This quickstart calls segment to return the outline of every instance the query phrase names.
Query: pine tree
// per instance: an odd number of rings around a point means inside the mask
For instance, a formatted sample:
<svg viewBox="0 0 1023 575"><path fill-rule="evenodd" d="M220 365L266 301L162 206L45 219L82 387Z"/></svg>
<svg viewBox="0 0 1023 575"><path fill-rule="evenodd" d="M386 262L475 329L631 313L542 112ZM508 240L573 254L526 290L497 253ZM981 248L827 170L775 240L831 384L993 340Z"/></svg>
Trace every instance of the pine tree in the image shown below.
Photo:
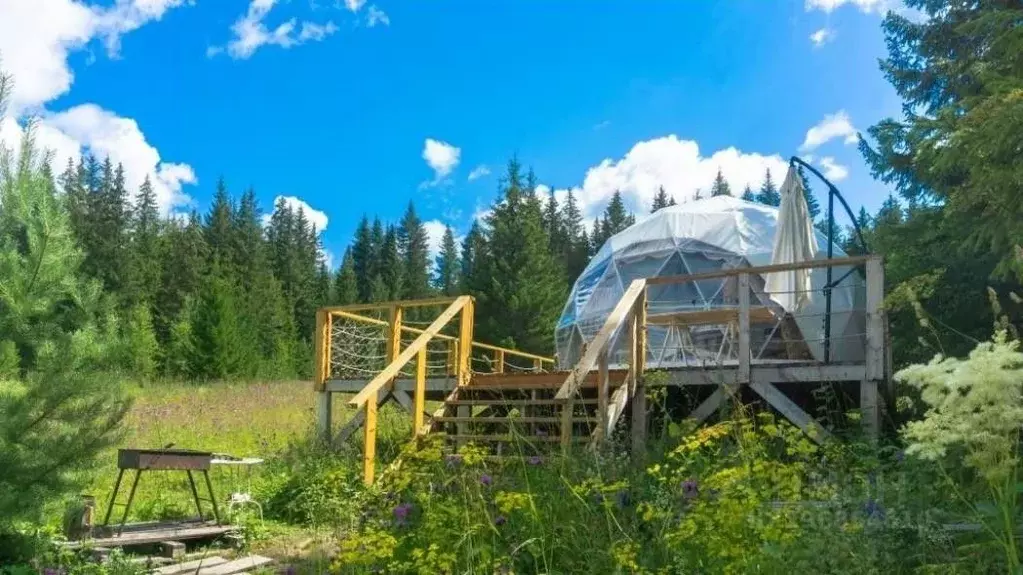
<svg viewBox="0 0 1023 575"><path fill-rule="evenodd" d="M816 220L821 211L820 205L812 190L809 180L802 165L799 165L797 169L797 173L802 182L804 190L804 197L807 203L809 213L812 220Z"/></svg>
<svg viewBox="0 0 1023 575"><path fill-rule="evenodd" d="M394 226L389 225L384 235L379 257L379 276L383 282L386 295L384 300L401 299L401 295L404 291L404 272L398 247L397 231Z"/></svg>
<svg viewBox="0 0 1023 575"><path fill-rule="evenodd" d="M442 239L440 251L436 259L436 267L435 288L445 296L453 296L458 295L460 282L460 265L457 246L452 228L447 225Z"/></svg>
<svg viewBox="0 0 1023 575"><path fill-rule="evenodd" d="M672 196L670 199L663 186L659 186L658 191L654 198L651 210L651 214L665 207L675 205L674 199Z"/></svg>
<svg viewBox="0 0 1023 575"><path fill-rule="evenodd" d="M165 226L162 240L159 244L160 248L161 279L155 296L154 313L154 324L159 342L169 342L172 327L181 321L189 301L197 296L207 270L207 247L200 217L194 210L185 223L175 220L168 221Z"/></svg>
<svg viewBox="0 0 1023 575"><path fill-rule="evenodd" d="M353 252L353 248L349 248L345 251L342 263L335 277L333 293L333 303L336 305L347 305L356 303L360 301L358 281L356 273Z"/></svg>
<svg viewBox="0 0 1023 575"><path fill-rule="evenodd" d="M569 281L574 281L586 266L589 260L590 242L573 192L569 190L566 196L564 212L562 217L565 228L565 245L561 247L562 259L562 265L566 272L566 276Z"/></svg>
<svg viewBox="0 0 1023 575"><path fill-rule="evenodd" d="M189 365L191 375L196 378L212 380L233 378L243 373L251 358L239 319L239 307L237 303L236 287L230 284L219 267L215 266L203 284L191 321L192 355Z"/></svg>
<svg viewBox="0 0 1023 575"><path fill-rule="evenodd" d="M731 190L727 180L724 179L720 167L711 188L711 197L726 195L731 196Z"/></svg>
<svg viewBox="0 0 1023 575"><path fill-rule="evenodd" d="M365 302L370 301L371 284L374 278L374 261L375 253L372 234L369 219L364 215L357 228L351 251L353 272L357 283L358 301Z"/></svg>
<svg viewBox="0 0 1023 575"><path fill-rule="evenodd" d="M544 229L548 236L549 240L548 248L551 253L560 254L567 242L567 234L563 220L563 215L560 209L553 190L552 189L544 205L543 221Z"/></svg>
<svg viewBox="0 0 1023 575"><path fill-rule="evenodd" d="M218 181L217 186L210 209L206 217L204 229L206 243L211 264L215 263L222 266L222 271L229 277L233 277L234 251L236 244L234 236L234 228L235 208L232 200L228 193L224 180L222 176Z"/></svg>
<svg viewBox="0 0 1023 575"><path fill-rule="evenodd" d="M404 299L415 299L427 297L431 294L430 264L429 257L429 238L423 223L416 213L414 205L410 200L407 210L397 231L398 248L402 261L402 276L403 280L402 291L394 296Z"/></svg>
<svg viewBox="0 0 1023 575"><path fill-rule="evenodd" d="M501 200L495 203L488 219L487 241L489 250L474 263L469 283L477 299L477 329L480 339L492 341L529 351L549 353L553 343L553 330L567 291L563 275L549 249L549 241L544 229L541 202L524 187L519 163L513 158L508 165L507 173L502 183Z"/></svg>
<svg viewBox="0 0 1023 575"><path fill-rule="evenodd" d="M160 257L161 225L155 195L148 175L139 189L131 216L131 237L128 250L126 277L127 281L125 296L126 303L132 308L143 303L150 306L155 305L156 294L160 287L161 276Z"/></svg>
<svg viewBox="0 0 1023 575"><path fill-rule="evenodd" d="M757 200L756 196L752 190L749 184L747 184L744 189L741 199L748 202L756 202Z"/></svg>
<svg viewBox="0 0 1023 575"><path fill-rule="evenodd" d="M758 194L757 193L756 201L764 205L778 207L781 202L780 194L773 180L769 167L765 172L765 176Z"/></svg>
<svg viewBox="0 0 1023 575"><path fill-rule="evenodd" d="M99 373L111 365L114 353L111 334L100 331L93 320L99 311L99 285L80 278L82 256L65 210L43 165L47 159L35 149L35 122L29 121L24 131L16 163L8 149L0 149L0 329L0 459L0 531L6 531L23 520L39 521L44 507L81 488L99 455L118 441L117 429L130 404L117 379ZM13 81L0 71L0 120L5 119L6 101Z"/></svg>
<svg viewBox="0 0 1023 575"><path fill-rule="evenodd" d="M477 263L483 261L487 256L487 249L486 240L479 221L474 220L469 232L464 238L461 248L461 254L460 293L474 292L482 288L482 285L473 285L473 280L482 279L482 275L477 268Z"/></svg>

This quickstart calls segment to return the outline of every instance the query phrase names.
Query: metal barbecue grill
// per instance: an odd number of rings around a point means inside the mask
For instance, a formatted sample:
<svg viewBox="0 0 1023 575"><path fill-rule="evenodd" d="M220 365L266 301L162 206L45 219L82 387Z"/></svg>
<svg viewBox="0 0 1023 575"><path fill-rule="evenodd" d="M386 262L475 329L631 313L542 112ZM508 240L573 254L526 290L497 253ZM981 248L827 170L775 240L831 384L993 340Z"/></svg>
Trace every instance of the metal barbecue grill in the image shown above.
<svg viewBox="0 0 1023 575"><path fill-rule="evenodd" d="M217 525L221 525L218 507L208 472L213 460L213 453L193 450L163 448L165 449L120 449L118 453L118 463L119 473L109 501L103 525L107 527L114 506L124 506L124 512L116 534L120 535L125 525L138 484L143 471L186 471L200 521L205 521L201 502L206 501L212 505L213 517ZM134 470L135 473L126 503L122 504L116 502L124 475L126 470ZM201 472L209 495L208 499L200 499L193 472Z"/></svg>

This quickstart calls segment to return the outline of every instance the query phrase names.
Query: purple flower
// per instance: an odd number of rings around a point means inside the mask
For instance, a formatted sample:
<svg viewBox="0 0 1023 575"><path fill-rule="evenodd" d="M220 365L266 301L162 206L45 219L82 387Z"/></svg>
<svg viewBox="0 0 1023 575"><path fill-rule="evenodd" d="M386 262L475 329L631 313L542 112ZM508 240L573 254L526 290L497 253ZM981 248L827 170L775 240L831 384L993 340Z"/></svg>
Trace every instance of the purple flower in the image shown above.
<svg viewBox="0 0 1023 575"><path fill-rule="evenodd" d="M617 503L620 508L624 508L629 506L631 502L631 497L628 491L623 489L618 491L616 495L616 499Z"/></svg>
<svg viewBox="0 0 1023 575"><path fill-rule="evenodd" d="M493 481L491 476L487 474L485 474L480 477L480 483L485 486L489 486L491 485Z"/></svg>
<svg viewBox="0 0 1023 575"><path fill-rule="evenodd" d="M43 571L43 575L59 575L59 571L57 569L51 568L45 568Z"/></svg>
<svg viewBox="0 0 1023 575"><path fill-rule="evenodd" d="M293 566L289 565L279 572L283 575L294 575L296 574L296 570Z"/></svg>
<svg viewBox="0 0 1023 575"><path fill-rule="evenodd" d="M682 488L683 496L687 499L692 499L698 496L698 485L696 481L692 479L689 479L682 482Z"/></svg>
<svg viewBox="0 0 1023 575"><path fill-rule="evenodd" d="M882 521L885 519L885 510L876 500L870 499L864 506L864 512L868 518L875 519Z"/></svg>
<svg viewBox="0 0 1023 575"><path fill-rule="evenodd" d="M541 465L543 462L543 458L538 455L534 455L529 457L528 461L530 465Z"/></svg>
<svg viewBox="0 0 1023 575"><path fill-rule="evenodd" d="M507 519L502 515L498 515L494 520L494 524L499 527L500 526L504 525L507 521Z"/></svg>
<svg viewBox="0 0 1023 575"><path fill-rule="evenodd" d="M408 516L412 509L412 505L409 503L403 503L393 508L393 513L395 520L398 525L406 525L407 523Z"/></svg>

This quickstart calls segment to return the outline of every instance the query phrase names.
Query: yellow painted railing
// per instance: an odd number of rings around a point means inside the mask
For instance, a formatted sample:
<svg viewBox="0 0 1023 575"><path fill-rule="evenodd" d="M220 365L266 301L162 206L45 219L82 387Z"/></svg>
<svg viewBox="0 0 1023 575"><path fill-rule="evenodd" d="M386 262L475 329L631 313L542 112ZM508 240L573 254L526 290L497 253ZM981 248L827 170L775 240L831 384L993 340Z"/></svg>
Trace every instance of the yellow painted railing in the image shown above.
<svg viewBox="0 0 1023 575"><path fill-rule="evenodd" d="M328 381L332 373L332 323L337 318L383 328L386 342L385 366L347 402L348 406L359 411L363 428L363 473L367 485L374 481L377 426L378 398L381 390L393 385L394 380L415 357L415 385L411 403L413 438L428 433L431 424L424 420L427 371L427 346L434 341L450 342L446 375L455 377L457 387L467 385L471 379L473 352L492 356L493 372L504 373L507 358L518 358L531 361L532 369L539 372L554 366L553 358L473 341L475 301L469 295L454 298L399 301L323 308L318 312L315 342L316 358L315 389L328 397L324 411L328 420L321 423L321 428L330 429ZM403 324L403 318L408 309L447 306L424 330ZM457 336L440 333L458 317ZM417 337L404 348L401 334L413 334ZM387 321L364 314L386 312Z"/></svg>

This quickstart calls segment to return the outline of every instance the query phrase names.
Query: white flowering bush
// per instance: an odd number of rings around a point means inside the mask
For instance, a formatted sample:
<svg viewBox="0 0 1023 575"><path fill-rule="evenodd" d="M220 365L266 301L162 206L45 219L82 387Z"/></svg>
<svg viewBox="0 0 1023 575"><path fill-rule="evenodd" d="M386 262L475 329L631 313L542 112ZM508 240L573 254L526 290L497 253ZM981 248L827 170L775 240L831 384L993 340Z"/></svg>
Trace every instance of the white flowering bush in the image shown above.
<svg viewBox="0 0 1023 575"><path fill-rule="evenodd" d="M927 409L922 419L906 424L902 433L908 444L906 452L922 458L947 463L951 456L962 454L962 464L977 475L981 490L955 489L954 493L960 495L995 543L1003 549L1010 572L1017 573L1021 565L1017 539L1019 485L1018 480L1020 440L1020 430L1023 425L1023 354L1019 350L1019 341L1010 341L1003 329L989 342L980 343L965 359L935 357L929 364L912 366L895 374L898 380L918 389ZM970 501L962 493L990 493L991 501ZM962 475L946 474L948 481L963 482Z"/></svg>

